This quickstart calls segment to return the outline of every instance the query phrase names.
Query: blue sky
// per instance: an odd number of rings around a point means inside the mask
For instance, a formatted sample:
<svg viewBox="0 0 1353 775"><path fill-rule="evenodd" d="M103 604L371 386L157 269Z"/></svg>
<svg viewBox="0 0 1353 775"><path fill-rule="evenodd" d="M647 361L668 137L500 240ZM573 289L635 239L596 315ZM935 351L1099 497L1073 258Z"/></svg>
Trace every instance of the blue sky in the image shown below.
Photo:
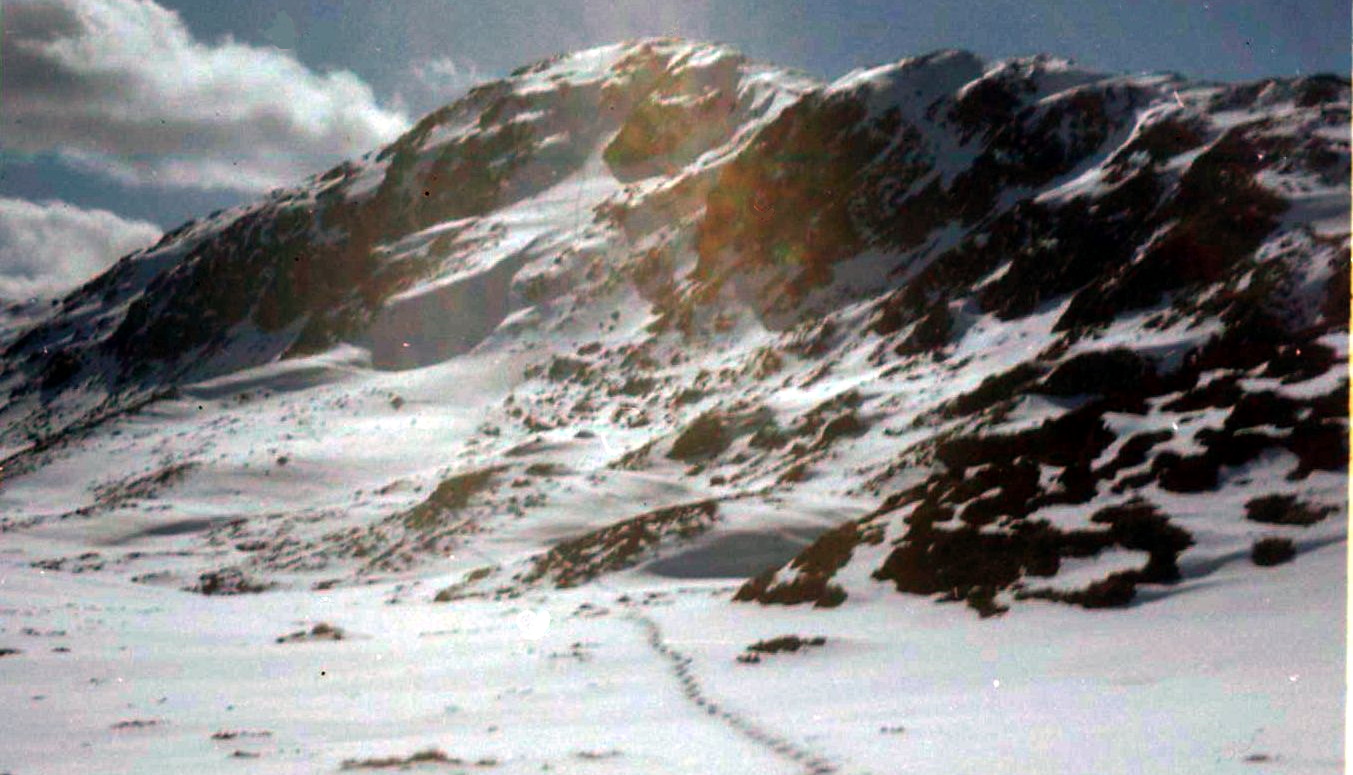
<svg viewBox="0 0 1353 775"><path fill-rule="evenodd" d="M250 42L292 44L301 60L318 67L349 67L385 93L396 90L409 63L449 56L494 74L549 54L643 35L668 34L727 42L753 56L825 76L939 48L964 48L992 57L1047 51L1110 70L1174 70L1194 76L1226 80L1349 68L1349 3L1318 0L1269 0L1262 2L1135 0L1128 2L973 0L911 0L904 2L849 0L687 0L666 3L605 0L407 0L379 3L321 0L168 2L199 35L209 38L230 34Z"/></svg>
<svg viewBox="0 0 1353 775"><path fill-rule="evenodd" d="M383 144L411 120L472 84L550 54L641 36L667 34L728 43L755 57L831 79L852 69L943 48L963 48L991 58L1048 51L1106 71L1171 71L1217 81L1350 70L1350 3L1321 0L1250 2L1155 0L1125 2L922 0L883 2L879 0L670 0L661 3L599 0L5 0L0 83L0 218L33 210L24 203L61 201L65 212L106 211L125 219L144 235L147 222L165 229ZM76 41L76 55L49 45L65 38Z"/></svg>

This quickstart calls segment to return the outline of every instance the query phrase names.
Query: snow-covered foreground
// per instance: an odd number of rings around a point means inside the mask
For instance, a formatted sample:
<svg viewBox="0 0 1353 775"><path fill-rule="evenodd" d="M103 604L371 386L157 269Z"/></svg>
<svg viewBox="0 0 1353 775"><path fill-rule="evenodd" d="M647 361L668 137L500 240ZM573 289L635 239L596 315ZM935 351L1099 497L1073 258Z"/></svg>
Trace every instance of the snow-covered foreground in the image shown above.
<svg viewBox="0 0 1353 775"><path fill-rule="evenodd" d="M405 757L433 748L465 763L424 763L437 771L624 773L944 773L1341 772L1343 669L1337 648L1345 629L1343 587L1324 581L1341 575L1346 551L1338 544L1303 553L1300 562L1263 571L1225 566L1163 598L1122 611L1090 612L1053 604L1021 606L997 621L983 621L922 599L888 596L833 611L771 607L754 616L727 602L728 586L715 580L689 584L637 572L603 585L504 602L431 603L417 582L225 598L27 567L25 547L8 546L0 570L0 638L21 653L0 658L0 771L22 773L324 772L340 770L346 761ZM825 644L738 663L750 643L788 634L825 637ZM342 629L344 640L276 641L321 621Z"/></svg>

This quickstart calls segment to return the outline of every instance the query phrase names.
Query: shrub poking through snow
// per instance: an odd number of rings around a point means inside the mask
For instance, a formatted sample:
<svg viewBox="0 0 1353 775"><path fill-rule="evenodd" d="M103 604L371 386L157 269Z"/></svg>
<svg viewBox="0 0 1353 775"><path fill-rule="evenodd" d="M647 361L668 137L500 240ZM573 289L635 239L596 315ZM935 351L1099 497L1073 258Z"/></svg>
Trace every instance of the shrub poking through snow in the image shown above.
<svg viewBox="0 0 1353 775"><path fill-rule="evenodd" d="M1251 558L1255 565L1266 567L1284 564L1292 561L1296 555L1295 545L1291 539L1280 537L1266 537L1256 541L1252 547Z"/></svg>
<svg viewBox="0 0 1353 775"><path fill-rule="evenodd" d="M271 737L272 733L270 731L262 730L255 731L247 730L222 730L211 734L210 739L217 741L226 741L244 738L264 738Z"/></svg>
<svg viewBox="0 0 1353 775"><path fill-rule="evenodd" d="M806 638L794 635L785 635L755 642L747 647L745 652L736 656L736 662L743 664L758 664L762 662L763 656L785 653L793 653L825 645L827 639L822 636L815 636Z"/></svg>
<svg viewBox="0 0 1353 775"><path fill-rule="evenodd" d="M116 731L123 731L150 728L161 725L163 722L158 719L134 719L130 720L126 720L115 723L110 728Z"/></svg>
<svg viewBox="0 0 1353 775"><path fill-rule="evenodd" d="M795 635L785 635L755 642L747 647L747 651L764 654L790 653L813 647L820 647L826 644L826 638L822 636L802 637Z"/></svg>
<svg viewBox="0 0 1353 775"><path fill-rule="evenodd" d="M1193 544L1191 536L1184 530L1174 525L1151 503L1137 498L1123 505L1101 509L1090 518L1093 523L1110 525L1109 537L1120 547L1149 553L1148 563L1138 573L1141 582L1166 583L1177 581L1180 576L1176 561L1179 554Z"/></svg>
<svg viewBox="0 0 1353 775"><path fill-rule="evenodd" d="M246 575L243 571L235 568L227 568L200 574L198 583L189 589L204 595L229 595L252 594L260 593L270 588L271 584L255 580Z"/></svg>
<svg viewBox="0 0 1353 775"><path fill-rule="evenodd" d="M1266 524L1300 526L1310 526L1322 520L1335 509L1331 507L1319 507L1304 503L1291 495L1269 495L1252 499L1245 504L1247 520Z"/></svg>
<svg viewBox="0 0 1353 775"><path fill-rule="evenodd" d="M316 623L310 630L301 630L276 638L276 643L286 643L320 641L337 641L346 639L346 633L340 628L324 622Z"/></svg>
<svg viewBox="0 0 1353 775"><path fill-rule="evenodd" d="M345 760L340 767L344 770L383 769L397 769L402 770L425 764L431 764L453 766L462 766L470 763L464 760L449 756L439 749L429 748L404 757L396 756ZM480 766L492 766L497 763L487 759L474 763Z"/></svg>

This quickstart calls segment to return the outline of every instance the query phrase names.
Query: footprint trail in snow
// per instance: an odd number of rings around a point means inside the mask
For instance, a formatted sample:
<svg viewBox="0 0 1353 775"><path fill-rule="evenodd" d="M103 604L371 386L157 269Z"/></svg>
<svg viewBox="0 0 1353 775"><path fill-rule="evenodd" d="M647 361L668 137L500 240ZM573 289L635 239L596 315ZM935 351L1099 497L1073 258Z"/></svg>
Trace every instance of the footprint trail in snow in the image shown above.
<svg viewBox="0 0 1353 775"><path fill-rule="evenodd" d="M640 626L645 631L645 639L650 648L668 663L671 671L681 686L683 696L710 716L731 728L742 736L775 754L802 767L805 775L831 775L839 772L838 766L822 756L780 735L765 729L755 722L736 712L726 709L709 697L699 679L691 669L692 659L670 645L656 621L642 614L632 613L626 617Z"/></svg>

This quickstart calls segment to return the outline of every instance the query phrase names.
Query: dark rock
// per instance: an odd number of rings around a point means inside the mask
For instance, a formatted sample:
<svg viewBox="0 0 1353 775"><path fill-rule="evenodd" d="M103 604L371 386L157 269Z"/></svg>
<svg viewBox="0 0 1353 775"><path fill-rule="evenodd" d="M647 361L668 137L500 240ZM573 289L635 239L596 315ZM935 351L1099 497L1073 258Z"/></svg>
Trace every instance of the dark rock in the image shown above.
<svg viewBox="0 0 1353 775"><path fill-rule="evenodd" d="M1129 349L1117 348L1110 350L1080 353L1057 366L1037 388L1038 392L1056 396L1070 396L1090 394L1109 395L1126 392L1138 392L1149 393L1155 374L1154 366L1147 360Z"/></svg>
<svg viewBox="0 0 1353 775"><path fill-rule="evenodd" d="M1139 581L1153 583L1170 583L1178 580L1180 575L1177 563L1177 557L1194 543L1188 532L1172 524L1154 505L1142 500L1134 500L1120 506L1108 507L1097 512L1090 518L1093 523L1110 525L1109 535L1116 544L1124 548L1150 553L1147 565L1136 574Z"/></svg>
<svg viewBox="0 0 1353 775"><path fill-rule="evenodd" d="M1218 482L1219 466L1217 461L1209 455L1198 455L1182 456L1174 452L1163 452L1154 459L1152 466L1152 472L1159 482L1161 488L1172 492L1193 493L1215 489Z"/></svg>
<svg viewBox="0 0 1353 775"><path fill-rule="evenodd" d="M686 427L673 443L667 457L689 463L715 457L725 451L732 442L721 414L710 412L699 416Z"/></svg>
<svg viewBox="0 0 1353 775"><path fill-rule="evenodd" d="M1296 557L1296 547L1291 539L1279 537L1268 537L1257 540L1252 547L1251 558L1255 565L1265 567L1274 566L1291 562Z"/></svg>
<svg viewBox="0 0 1353 775"><path fill-rule="evenodd" d="M272 584L254 580L245 575L243 571L233 568L203 573L199 576L198 583L190 590L205 595L232 595L260 593L270 588Z"/></svg>
<svg viewBox="0 0 1353 775"><path fill-rule="evenodd" d="M1254 498L1246 502L1246 518L1251 521L1266 524L1298 526L1307 526L1312 525L1324 519L1336 509L1332 507L1319 507L1306 504L1293 495L1279 495L1275 494Z"/></svg>

